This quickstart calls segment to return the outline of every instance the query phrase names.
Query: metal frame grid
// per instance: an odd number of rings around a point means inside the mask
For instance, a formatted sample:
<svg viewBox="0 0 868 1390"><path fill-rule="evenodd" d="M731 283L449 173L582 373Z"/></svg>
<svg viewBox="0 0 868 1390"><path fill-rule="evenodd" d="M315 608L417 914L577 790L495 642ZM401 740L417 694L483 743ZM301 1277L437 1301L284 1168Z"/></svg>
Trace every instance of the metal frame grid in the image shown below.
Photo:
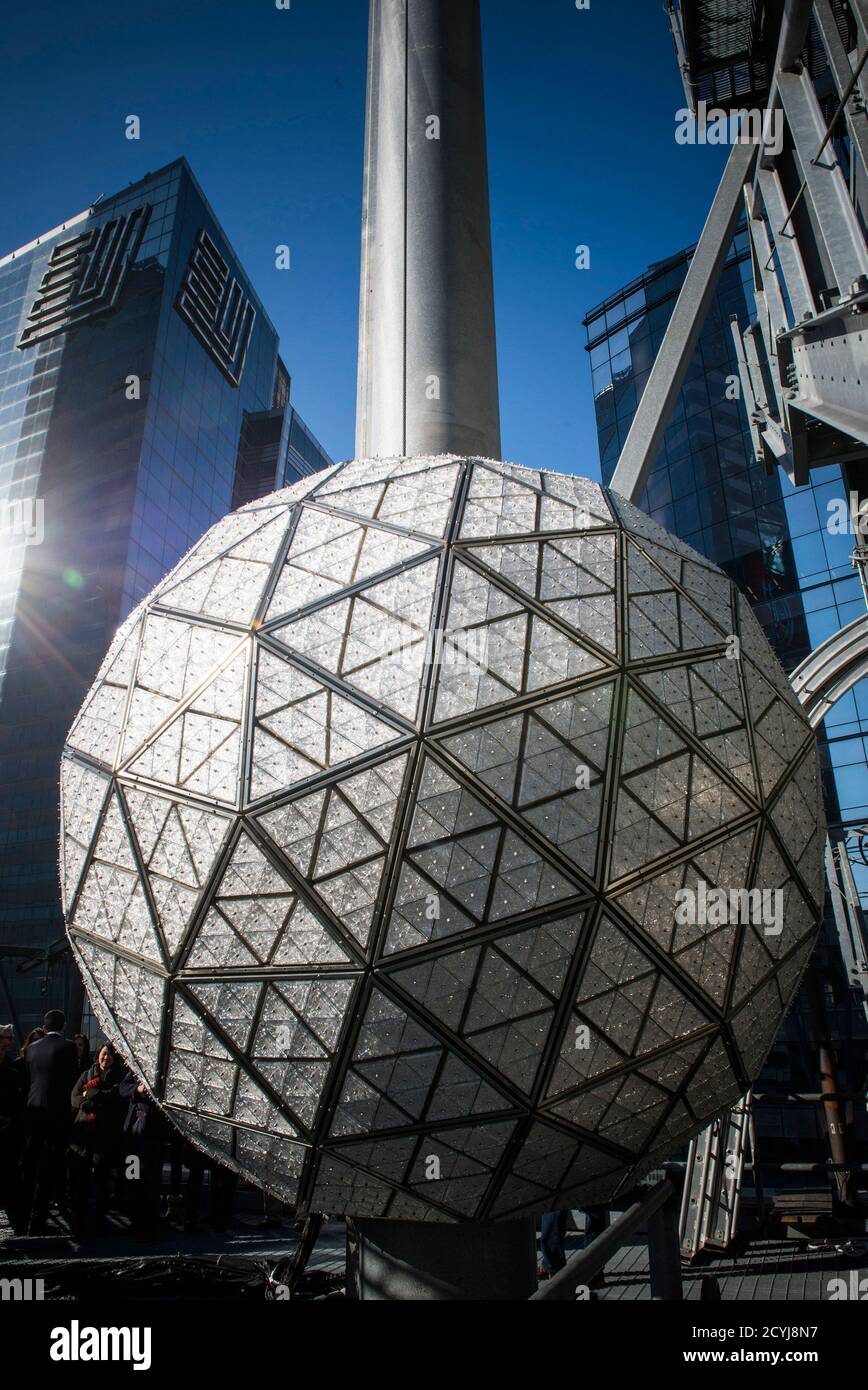
<svg viewBox="0 0 868 1390"><path fill-rule="evenodd" d="M814 943L822 894L822 815L815 738L750 610L724 574L623 499L583 479L449 456L350 463L242 509L215 526L121 628L69 736L62 771L62 876L69 935L98 1017L181 1129L199 1146L304 1209L418 1220L495 1219L610 1198L690 1137L746 1089L769 1049ZM680 927L674 921L675 890L698 883L783 890L786 922L779 936L727 925Z"/></svg>

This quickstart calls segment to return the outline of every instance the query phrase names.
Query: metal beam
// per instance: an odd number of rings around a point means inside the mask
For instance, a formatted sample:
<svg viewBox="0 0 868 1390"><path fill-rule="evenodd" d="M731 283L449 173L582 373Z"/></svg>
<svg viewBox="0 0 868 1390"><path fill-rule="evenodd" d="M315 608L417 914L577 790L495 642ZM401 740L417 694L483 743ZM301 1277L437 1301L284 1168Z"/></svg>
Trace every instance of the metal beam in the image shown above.
<svg viewBox="0 0 868 1390"><path fill-rule="evenodd" d="M371 0L363 215L356 457L443 454L500 457L500 440L479 0Z"/></svg>
<svg viewBox="0 0 868 1390"><path fill-rule="evenodd" d="M654 1211L648 1218L647 1233L649 1256L649 1275L651 1299L655 1301L683 1301L677 1210L674 1200L670 1200Z"/></svg>
<svg viewBox="0 0 868 1390"><path fill-rule="evenodd" d="M761 463L763 459L759 426L757 418L758 407L737 315L733 315L730 322L730 327L735 351L742 398L750 427L756 461Z"/></svg>
<svg viewBox="0 0 868 1390"><path fill-rule="evenodd" d="M764 415L768 416L771 410L771 405L766 396L766 385L764 379L755 337L755 333L759 325L750 324L744 331L742 337L748 370L753 387L755 398Z"/></svg>
<svg viewBox="0 0 868 1390"><path fill-rule="evenodd" d="M620 1215L587 1247L570 1258L566 1265L532 1295L531 1301L573 1301L578 1288L589 1283L615 1253L662 1208L675 1200L675 1190L665 1178L647 1191L647 1195L636 1201ZM667 1295L677 1299L680 1294L680 1261L660 1281L672 1291ZM653 1252L668 1259L672 1257L673 1246L670 1240L654 1241ZM656 1285L659 1276L655 1273L653 1277Z"/></svg>
<svg viewBox="0 0 868 1390"><path fill-rule="evenodd" d="M769 92L766 104L767 110L771 113L779 104L778 80L781 72L791 69L796 65L805 46L813 8L813 0L785 0L777 48L769 86ZM775 157L766 151L767 136L763 134L758 153L758 168L771 167ZM773 137L774 129L769 127L769 138Z"/></svg>
<svg viewBox="0 0 868 1390"><path fill-rule="evenodd" d="M790 675L790 682L813 728L817 728L837 700L861 679L868 675L868 612L838 631L808 655Z"/></svg>
<svg viewBox="0 0 868 1390"><path fill-rule="evenodd" d="M795 318L801 321L816 314L817 308L797 239L791 228L781 233L778 229L786 224L790 214L780 178L776 171L759 168L757 172L758 183L774 237L776 250Z"/></svg>
<svg viewBox="0 0 868 1390"><path fill-rule="evenodd" d="M741 211L744 184L750 175L757 148L752 142L734 144L703 230L610 484L612 489L637 504L661 446L675 400L681 388L714 294Z"/></svg>
<svg viewBox="0 0 868 1390"><path fill-rule="evenodd" d="M802 174L839 293L846 294L852 282L868 271L868 250L841 170L831 144L827 144L818 159L818 152L828 132L809 75L802 73L781 73L778 80L782 103L794 142Z"/></svg>
<svg viewBox="0 0 868 1390"><path fill-rule="evenodd" d="M851 979L851 986L860 992L862 999L862 1007L868 1019L868 945L866 941L865 919L859 894L846 848L846 842L839 845L838 860L840 867L847 926L853 948L855 964L855 971Z"/></svg>
<svg viewBox="0 0 868 1390"><path fill-rule="evenodd" d="M766 320L761 324L770 360L777 357L775 341L778 335L791 326L788 321L787 312L773 258L773 251L764 218L748 215L748 228L751 240L754 274L760 283L757 293L762 295L766 310Z"/></svg>
<svg viewBox="0 0 868 1390"><path fill-rule="evenodd" d="M674 0L668 0L667 11L680 74L684 91L687 107L695 116L697 109L696 93L690 78L690 66L682 29L680 15Z"/></svg>
<svg viewBox="0 0 868 1390"><path fill-rule="evenodd" d="M848 905L838 868L833 847L827 834L824 853L827 883L837 931L840 949L848 980L852 984L859 971L849 928L848 915ZM841 865L846 859L846 844L842 840L837 847Z"/></svg>
<svg viewBox="0 0 868 1390"><path fill-rule="evenodd" d="M863 46L868 42L868 0L850 0L850 9L856 21L860 45Z"/></svg>
<svg viewBox="0 0 868 1390"><path fill-rule="evenodd" d="M844 96L853 79L854 72L840 36L829 0L815 0L814 13L819 32L829 60L829 66L840 98ZM845 116L849 133L861 160L863 171L868 173L868 117L858 104L858 96L854 93L845 108ZM863 99L868 93L868 83L863 70L858 79L858 86Z"/></svg>
<svg viewBox="0 0 868 1390"><path fill-rule="evenodd" d="M806 43L810 21L813 9L813 0L785 0L774 70L775 76L793 67L798 61Z"/></svg>
<svg viewBox="0 0 868 1390"><path fill-rule="evenodd" d="M759 275L760 285L754 291L759 326L763 341L774 393L774 412L776 420L785 421L784 401L780 376L780 366L778 356L777 335L788 327L787 318L768 239L762 219L751 219L749 225L752 247L752 254L755 276Z"/></svg>

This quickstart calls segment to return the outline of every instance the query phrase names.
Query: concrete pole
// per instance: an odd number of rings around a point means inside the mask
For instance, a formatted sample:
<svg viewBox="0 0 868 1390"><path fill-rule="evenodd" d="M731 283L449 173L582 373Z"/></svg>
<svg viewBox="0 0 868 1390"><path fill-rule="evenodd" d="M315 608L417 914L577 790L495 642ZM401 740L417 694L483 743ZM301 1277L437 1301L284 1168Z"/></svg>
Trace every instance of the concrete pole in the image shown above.
<svg viewBox="0 0 868 1390"><path fill-rule="evenodd" d="M446 453L500 457L500 437L479 0L371 0L363 212L356 457L413 456Z"/></svg>

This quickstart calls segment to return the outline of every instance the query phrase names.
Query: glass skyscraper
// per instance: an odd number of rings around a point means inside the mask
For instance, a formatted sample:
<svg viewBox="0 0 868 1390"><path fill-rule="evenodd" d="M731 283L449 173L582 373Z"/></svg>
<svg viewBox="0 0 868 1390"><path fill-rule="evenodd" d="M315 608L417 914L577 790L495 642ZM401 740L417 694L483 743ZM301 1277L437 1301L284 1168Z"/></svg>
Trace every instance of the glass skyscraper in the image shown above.
<svg viewBox="0 0 868 1390"><path fill-rule="evenodd" d="M865 598L851 559L855 539L829 526L829 503L847 496L839 465L811 470L809 484L795 489L780 468L769 475L755 457L744 405L737 395L738 369L730 322L735 315L741 332L755 316L752 267L746 231L735 236L691 364L642 499L643 509L721 566L744 591L786 669L791 670L825 638L864 611ZM588 312L585 318L603 482L609 483L692 257L692 247L658 263ZM832 843L858 843L857 829L868 825L868 683L862 682L838 702L824 723L819 741L827 812ZM864 1011L845 977L830 918L820 943L825 1012L842 1063L839 1084L861 1089L868 1069L868 1035ZM815 1003L805 986L767 1062L760 1084L804 1090L817 1089ZM797 1129L810 1151L817 1136L815 1114L790 1111L786 1122L790 1145ZM774 1154L774 1132L782 1133L781 1111L766 1111L759 1126ZM863 907L868 907L868 871L855 852L852 868Z"/></svg>
<svg viewBox="0 0 868 1390"><path fill-rule="evenodd" d="M0 804L0 1020L13 1019L19 1033L36 1025L49 1002L76 1010L78 984L64 946L57 869L59 759L65 735L118 625L212 523L231 509L332 463L290 402L290 377L279 356L278 335L186 162L182 158L0 260Z"/></svg>

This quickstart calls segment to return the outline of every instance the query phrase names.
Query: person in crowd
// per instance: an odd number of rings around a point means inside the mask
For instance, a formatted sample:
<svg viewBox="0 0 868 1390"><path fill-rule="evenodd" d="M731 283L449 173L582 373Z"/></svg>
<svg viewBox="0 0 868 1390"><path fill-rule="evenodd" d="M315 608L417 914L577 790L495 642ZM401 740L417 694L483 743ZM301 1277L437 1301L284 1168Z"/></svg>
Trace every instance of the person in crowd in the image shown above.
<svg viewBox="0 0 868 1390"><path fill-rule="evenodd" d="M32 1044L45 1036L45 1027L39 1027L32 1030L24 1040L18 1054L18 1059L22 1064L26 1065L27 1054L29 1049Z"/></svg>
<svg viewBox="0 0 868 1390"><path fill-rule="evenodd" d="M278 1198L263 1189L261 1194L262 1204L262 1217L259 1223L260 1228L264 1230L281 1228L284 1209L284 1203Z"/></svg>
<svg viewBox="0 0 868 1390"><path fill-rule="evenodd" d="M91 1045L89 1040L83 1033L76 1033L73 1037L77 1052L78 1060L78 1072L79 1076L92 1065L93 1059ZM76 1156L70 1148L67 1152L67 1159L65 1171L65 1176L67 1180L67 1190L70 1194L73 1189L75 1168L77 1160Z"/></svg>
<svg viewBox="0 0 868 1390"><path fill-rule="evenodd" d="M232 1210L237 1179L237 1173L213 1159L209 1159L189 1145L183 1161L188 1167L188 1177L184 1195L185 1199L185 1232L192 1233L198 1229L200 1200L205 1167L209 1169L208 1221L214 1232L222 1232L231 1224Z"/></svg>
<svg viewBox="0 0 868 1390"><path fill-rule="evenodd" d="M77 1050L78 1058L79 1074L88 1069L92 1063L92 1055L89 1041L85 1035L78 1033L73 1038Z"/></svg>
<svg viewBox="0 0 868 1390"><path fill-rule="evenodd" d="M182 1134L179 1129L171 1125L168 1136L168 1147L170 1168L169 1187L166 1202L166 1213L172 1224L181 1224L188 1233L195 1230L204 1161L204 1157ZM189 1175L184 1183L184 1167Z"/></svg>
<svg viewBox="0 0 868 1390"><path fill-rule="evenodd" d="M24 1072L14 1055L14 1033L12 1024L0 1025L0 1205L6 1212L14 1227L17 1219L18 1195L18 1171L20 1160L25 1099Z"/></svg>
<svg viewBox="0 0 868 1390"><path fill-rule="evenodd" d="M72 1210L73 1230L78 1235L86 1234L87 1208L92 1178L95 1195L95 1233L105 1231L112 1175L116 1170L120 1154L122 1132L127 1105L119 1090L125 1077L125 1069L112 1044L104 1041L97 1049L95 1063L82 1073L72 1088L71 1099L74 1120L70 1145L72 1181Z"/></svg>
<svg viewBox="0 0 868 1390"><path fill-rule="evenodd" d="M120 1096L128 1103L123 1125L122 1166L127 1182L129 1208L134 1236L141 1241L152 1241L158 1236L164 1141L164 1128L161 1113L142 1081L130 1070L120 1084Z"/></svg>
<svg viewBox="0 0 868 1390"><path fill-rule="evenodd" d="M579 1212L546 1212L540 1219L540 1261L538 1267L538 1276L541 1280L549 1278L566 1265L565 1238L571 1213L578 1228ZM585 1209L584 1233L581 1248L587 1248L608 1226L608 1209L604 1206L590 1206ZM602 1286L604 1280L602 1272L589 1281L591 1289Z"/></svg>
<svg viewBox="0 0 868 1390"><path fill-rule="evenodd" d="M222 1164L212 1162L210 1166L209 1193L209 1220L214 1232L222 1232L232 1225L232 1213L238 1178L237 1172Z"/></svg>
<svg viewBox="0 0 868 1390"><path fill-rule="evenodd" d="M198 1149L177 1130L173 1128L169 1137L171 1170L170 1175L169 1212L177 1211L180 1205L183 1210L183 1230L189 1234L198 1232L202 1190L205 1172L209 1170L208 1221L214 1231L223 1231L230 1224L237 1174L207 1156ZM183 1168L187 1168L187 1180L183 1182Z"/></svg>
<svg viewBox="0 0 868 1390"><path fill-rule="evenodd" d="M25 1143L21 1175L21 1199L19 1211L19 1227L29 1234L41 1234L45 1231L51 1201L56 1197L62 1179L64 1155L70 1126L69 1096L77 1071L77 1056L74 1044L64 1036L65 1017L61 1010L49 1010L44 1017L44 1036L35 1038L31 1033L21 1051L26 1070Z"/></svg>
<svg viewBox="0 0 868 1390"><path fill-rule="evenodd" d="M541 1257L538 1274L541 1279L548 1279L566 1265L565 1242L569 1212L565 1211L545 1212L540 1219L540 1249Z"/></svg>
<svg viewBox="0 0 868 1390"><path fill-rule="evenodd" d="M609 1212L606 1206L597 1205L585 1208L585 1220L584 1247L587 1248L607 1227L609 1223Z"/></svg>

